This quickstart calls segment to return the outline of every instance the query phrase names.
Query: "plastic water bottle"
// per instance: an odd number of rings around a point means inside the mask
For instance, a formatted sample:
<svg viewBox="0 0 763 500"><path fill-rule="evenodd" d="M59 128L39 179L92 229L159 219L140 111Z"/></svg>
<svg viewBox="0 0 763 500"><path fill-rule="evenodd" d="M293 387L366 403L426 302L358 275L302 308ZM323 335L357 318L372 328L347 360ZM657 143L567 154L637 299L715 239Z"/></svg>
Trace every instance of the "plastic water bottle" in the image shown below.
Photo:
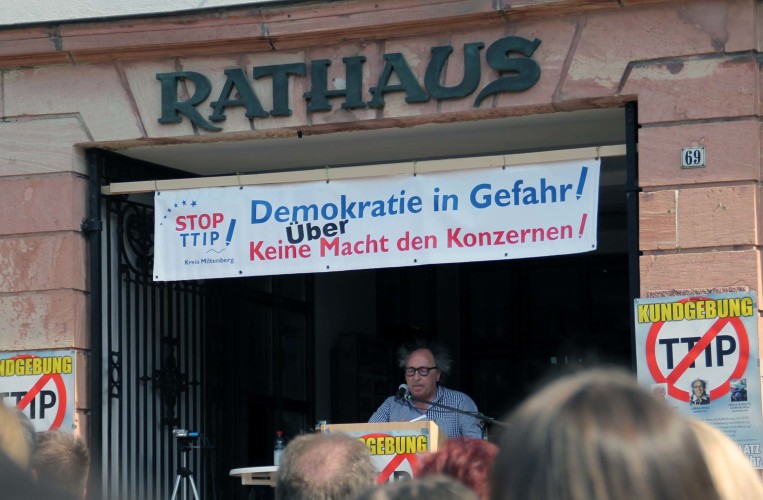
<svg viewBox="0 0 763 500"><path fill-rule="evenodd" d="M275 467L279 466L281 456L286 446L285 439L283 435L283 431L279 430L276 433L273 456Z"/></svg>

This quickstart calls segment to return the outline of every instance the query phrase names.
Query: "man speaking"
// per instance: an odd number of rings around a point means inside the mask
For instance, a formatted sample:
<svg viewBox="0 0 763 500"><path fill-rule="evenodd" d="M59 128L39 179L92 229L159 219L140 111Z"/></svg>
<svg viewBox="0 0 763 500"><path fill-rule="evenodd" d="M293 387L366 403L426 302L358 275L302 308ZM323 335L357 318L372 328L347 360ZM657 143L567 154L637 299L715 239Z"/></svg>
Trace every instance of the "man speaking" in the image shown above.
<svg viewBox="0 0 763 500"><path fill-rule="evenodd" d="M385 422L402 422L425 419L434 421L449 438L464 436L476 438L482 438L482 430L477 419L436 405L440 405L472 413L477 413L477 406L470 397L463 393L446 388L439 384L440 378L449 371L451 360L445 351L436 347L428 347L421 344L409 349L404 347L399 350L399 362L404 371L407 388L403 384L396 395L386 399L369 420L370 423ZM406 397L409 390L411 398Z"/></svg>

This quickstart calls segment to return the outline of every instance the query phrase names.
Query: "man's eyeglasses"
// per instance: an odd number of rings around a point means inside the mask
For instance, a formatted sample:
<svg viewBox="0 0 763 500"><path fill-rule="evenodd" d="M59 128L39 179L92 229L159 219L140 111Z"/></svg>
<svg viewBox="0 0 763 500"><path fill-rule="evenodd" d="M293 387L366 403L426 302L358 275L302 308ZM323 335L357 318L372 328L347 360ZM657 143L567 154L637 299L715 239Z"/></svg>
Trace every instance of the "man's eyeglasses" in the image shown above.
<svg viewBox="0 0 763 500"><path fill-rule="evenodd" d="M430 370L438 369L436 365L432 367L409 367L405 368L405 375L409 377L413 377L417 371L420 376L424 377L428 376Z"/></svg>

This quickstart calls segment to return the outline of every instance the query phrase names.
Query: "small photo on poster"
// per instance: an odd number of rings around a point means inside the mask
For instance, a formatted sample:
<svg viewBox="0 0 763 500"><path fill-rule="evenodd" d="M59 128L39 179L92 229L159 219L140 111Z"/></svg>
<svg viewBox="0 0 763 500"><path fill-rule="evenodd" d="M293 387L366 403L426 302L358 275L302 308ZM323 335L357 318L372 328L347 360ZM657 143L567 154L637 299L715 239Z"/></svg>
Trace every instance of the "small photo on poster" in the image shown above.
<svg viewBox="0 0 763 500"><path fill-rule="evenodd" d="M667 399L667 384L663 383L656 383L651 385L651 391L654 396L660 399Z"/></svg>
<svg viewBox="0 0 763 500"><path fill-rule="evenodd" d="M707 390L707 381L698 378L691 381L691 391L690 406L699 406L706 405L710 404L710 397Z"/></svg>
<svg viewBox="0 0 763 500"><path fill-rule="evenodd" d="M747 387L746 378L741 379L731 379L730 384L731 402L747 402Z"/></svg>

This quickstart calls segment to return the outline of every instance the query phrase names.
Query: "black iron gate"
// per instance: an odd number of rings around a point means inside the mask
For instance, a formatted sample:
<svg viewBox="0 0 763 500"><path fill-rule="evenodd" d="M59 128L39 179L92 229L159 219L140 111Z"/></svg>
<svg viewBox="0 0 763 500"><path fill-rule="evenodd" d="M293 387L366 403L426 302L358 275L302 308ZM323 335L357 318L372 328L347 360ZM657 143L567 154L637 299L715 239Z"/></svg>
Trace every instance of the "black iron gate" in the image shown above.
<svg viewBox="0 0 763 500"><path fill-rule="evenodd" d="M179 451L188 441L173 434L174 428L201 433L186 457L201 499L248 498L252 492L227 475L231 468L272 464L272 437L279 428L291 437L311 427L314 420L314 356L312 275L298 275L226 280L153 282L153 194L103 197L100 186L116 182L179 177L184 174L101 150L89 150L88 155L90 190L89 218L82 226L90 241L91 341L90 441L93 464L89 491L106 500L170 500L178 473ZM190 490L181 488L178 500L193 498ZM180 486L190 486L183 478Z"/></svg>
<svg viewBox="0 0 763 500"><path fill-rule="evenodd" d="M94 257L92 287L93 293L91 325L93 333L91 404L93 408L91 437L96 478L89 488L99 490L103 499L170 499L179 476L178 499L192 498L191 477L202 498L213 498L209 493L213 487L208 480L206 397L204 347L208 303L203 283L191 282L162 283L152 281L153 255L153 208L151 201L133 197L98 196L96 213L93 191L104 177L105 163L101 152L91 152L91 218L84 229L99 236L91 239L91 252L97 251L100 259ZM193 475L179 474L179 466L184 460ZM200 437L183 436L179 429L199 433Z"/></svg>
<svg viewBox="0 0 763 500"><path fill-rule="evenodd" d="M152 281L153 207L123 199L105 198L103 205L103 268L102 365L104 370L102 428L103 449L102 470L105 498L135 499L170 498L177 474L178 448L183 448L186 440L197 441L191 437L184 437L176 429L186 430L205 435L202 345L205 321L205 302L203 286L192 282L156 283ZM203 488L206 482L200 456L191 449L186 456L198 487ZM180 474L182 486L188 481Z"/></svg>

